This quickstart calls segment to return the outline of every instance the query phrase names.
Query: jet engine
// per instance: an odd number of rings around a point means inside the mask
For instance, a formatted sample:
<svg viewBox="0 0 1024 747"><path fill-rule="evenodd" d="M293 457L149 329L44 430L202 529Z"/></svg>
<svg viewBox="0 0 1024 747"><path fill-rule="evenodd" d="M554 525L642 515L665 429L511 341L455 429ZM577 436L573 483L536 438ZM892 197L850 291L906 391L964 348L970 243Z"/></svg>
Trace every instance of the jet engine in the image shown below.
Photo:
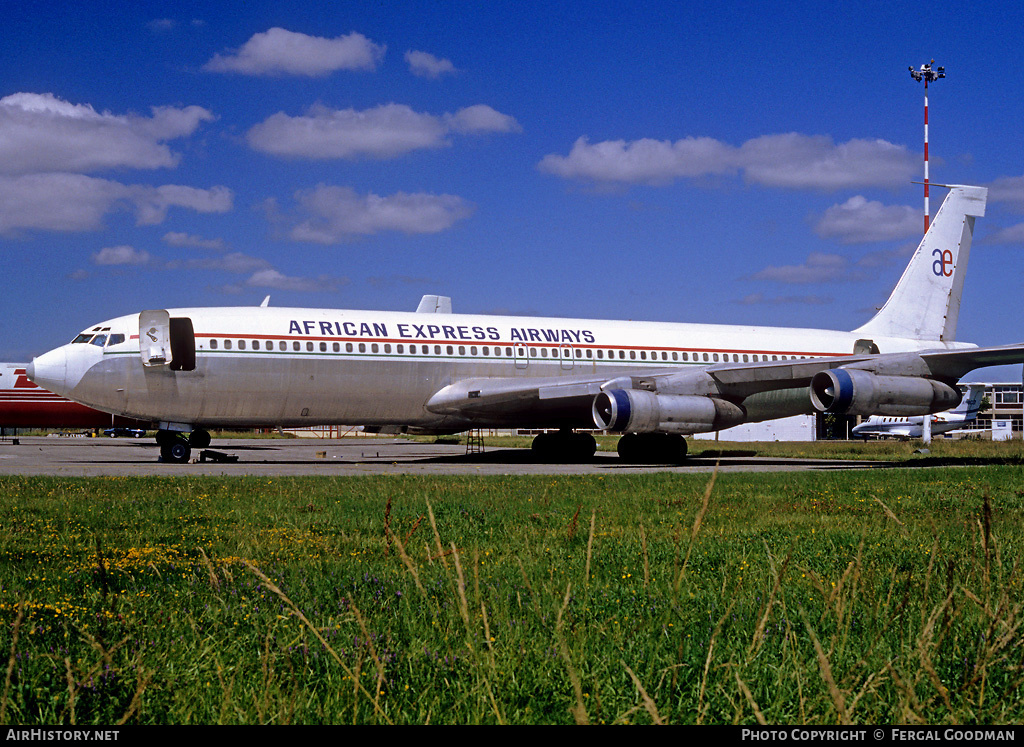
<svg viewBox="0 0 1024 747"><path fill-rule="evenodd" d="M741 407L721 399L704 396L660 394L644 390L628 389L611 389L600 393L595 398L592 408L594 421L598 429L631 433L645 433L654 432L680 434L707 432L737 425L745 421L745 412Z"/></svg>
<svg viewBox="0 0 1024 747"><path fill-rule="evenodd" d="M911 376L880 376L865 370L838 368L815 374L811 381L810 394L813 406L820 411L835 414L870 416L875 415L902 416L924 415L944 411L956 406L963 396L956 388L935 380Z"/></svg>

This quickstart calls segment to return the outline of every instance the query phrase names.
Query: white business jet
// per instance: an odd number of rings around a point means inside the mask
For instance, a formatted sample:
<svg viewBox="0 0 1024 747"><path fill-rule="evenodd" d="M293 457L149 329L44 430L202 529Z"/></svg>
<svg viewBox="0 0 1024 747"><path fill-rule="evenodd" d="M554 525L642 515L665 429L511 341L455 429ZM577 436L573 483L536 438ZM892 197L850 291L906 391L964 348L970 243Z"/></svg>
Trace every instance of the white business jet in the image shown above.
<svg viewBox="0 0 1024 747"><path fill-rule="evenodd" d="M980 349L955 340L958 311L975 219L985 213L986 188L954 185L888 301L870 321L854 331L453 314L445 297L426 298L418 313L268 307L151 309L89 326L70 343L33 359L28 377L53 392L98 409L158 424L162 459L187 463L192 449L209 445L209 427L359 425L410 432L449 433L484 427L550 429L533 442L539 457L549 460L581 460L594 456L594 437L575 430L595 428L623 434L617 452L628 462L678 462L686 453L685 435L815 411L854 415L925 415L953 408L962 398L955 382L977 367L1024 361L1024 345Z"/></svg>
<svg viewBox="0 0 1024 747"><path fill-rule="evenodd" d="M863 438L873 437L882 438L890 437L905 440L913 438L922 438L924 434L924 417L931 417L931 434L939 434L962 428L968 423L976 419L984 396L984 385L968 385L967 391L959 405L952 410L927 416L902 417L874 415L852 428L852 436Z"/></svg>

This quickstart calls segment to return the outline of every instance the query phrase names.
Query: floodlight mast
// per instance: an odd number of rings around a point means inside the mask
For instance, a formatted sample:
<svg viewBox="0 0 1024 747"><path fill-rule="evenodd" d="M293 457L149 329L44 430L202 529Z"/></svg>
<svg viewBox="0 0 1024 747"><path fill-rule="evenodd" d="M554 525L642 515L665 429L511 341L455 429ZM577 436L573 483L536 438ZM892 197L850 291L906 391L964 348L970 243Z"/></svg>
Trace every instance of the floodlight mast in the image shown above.
<svg viewBox="0 0 1024 747"><path fill-rule="evenodd" d="M929 162L928 139L928 83L945 77L944 67L932 68L935 62L933 58L930 63L922 65L916 71L912 66L908 68L914 80L919 82L923 80L925 89L924 98L924 231L927 232L929 225Z"/></svg>

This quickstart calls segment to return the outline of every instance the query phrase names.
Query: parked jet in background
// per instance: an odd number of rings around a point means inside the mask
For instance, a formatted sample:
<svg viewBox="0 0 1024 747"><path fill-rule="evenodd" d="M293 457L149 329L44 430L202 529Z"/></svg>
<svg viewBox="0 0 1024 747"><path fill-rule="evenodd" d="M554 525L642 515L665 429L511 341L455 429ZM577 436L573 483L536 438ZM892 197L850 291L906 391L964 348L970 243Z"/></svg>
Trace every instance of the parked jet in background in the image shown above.
<svg viewBox="0 0 1024 747"><path fill-rule="evenodd" d="M107 428L115 426L147 426L136 421L91 408L65 398L44 389L29 379L26 373L27 363L0 363L0 429L33 428Z"/></svg>
<svg viewBox="0 0 1024 747"><path fill-rule="evenodd" d="M958 313L975 218L984 215L987 189L954 185L885 306L869 322L853 331L452 314L446 303L422 303L417 313L259 307L150 310L106 321L85 330L70 343L34 359L27 372L34 381L66 397L120 415L158 421L162 459L185 463L192 449L209 445L209 427L359 425L449 433L484 427L558 429L535 439L534 449L548 459L586 459L597 448L593 437L573 429L598 429L623 433L618 452L627 461L677 461L686 453L684 435L816 411L854 415L924 415L947 410L962 399L956 381L977 367L1024 361L1024 345L982 349L955 341Z"/></svg>
<svg viewBox="0 0 1024 747"><path fill-rule="evenodd" d="M881 438L890 437L903 439L922 438L924 431L924 417L931 417L931 434L940 434L963 427L968 423L975 420L978 414L984 394L984 387L980 385L969 385L961 403L954 409L929 416L898 417L892 416L872 416L852 429L852 434L856 437L867 438L871 436Z"/></svg>

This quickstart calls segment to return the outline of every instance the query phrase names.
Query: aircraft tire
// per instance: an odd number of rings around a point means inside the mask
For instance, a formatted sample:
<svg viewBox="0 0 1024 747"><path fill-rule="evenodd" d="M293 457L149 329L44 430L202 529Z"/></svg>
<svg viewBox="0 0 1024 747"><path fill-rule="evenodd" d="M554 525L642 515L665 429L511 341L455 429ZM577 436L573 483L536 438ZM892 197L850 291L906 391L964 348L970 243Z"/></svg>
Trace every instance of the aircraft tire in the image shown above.
<svg viewBox="0 0 1024 747"><path fill-rule="evenodd" d="M203 449L209 446L211 442L211 436L208 431L201 429L197 429L192 431L189 437L189 445L195 448Z"/></svg>
<svg viewBox="0 0 1024 747"><path fill-rule="evenodd" d="M617 452L623 461L634 464L679 464L684 461L687 453L687 442L683 436L674 434L654 433L644 433L640 434L626 434L621 437L617 446Z"/></svg>
<svg viewBox="0 0 1024 747"><path fill-rule="evenodd" d="M191 454L191 448L187 440L183 438L175 438L172 442L161 446L161 457L165 462L183 464L189 461Z"/></svg>

